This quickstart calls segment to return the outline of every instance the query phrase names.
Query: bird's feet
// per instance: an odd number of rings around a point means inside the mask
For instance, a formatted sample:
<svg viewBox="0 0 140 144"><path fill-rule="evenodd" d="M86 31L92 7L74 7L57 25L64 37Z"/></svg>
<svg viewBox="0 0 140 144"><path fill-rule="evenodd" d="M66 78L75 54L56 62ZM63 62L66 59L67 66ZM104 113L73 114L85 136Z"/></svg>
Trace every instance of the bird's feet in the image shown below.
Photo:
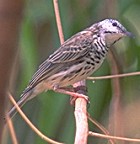
<svg viewBox="0 0 140 144"><path fill-rule="evenodd" d="M74 100L78 98L84 98L89 104L89 100L88 96L87 96L83 94L77 93L73 91L69 91L66 87L66 89L64 88L54 87L53 91L54 90L56 92L57 92L69 95L73 97L74 99ZM74 103L72 99L71 104L73 104Z"/></svg>

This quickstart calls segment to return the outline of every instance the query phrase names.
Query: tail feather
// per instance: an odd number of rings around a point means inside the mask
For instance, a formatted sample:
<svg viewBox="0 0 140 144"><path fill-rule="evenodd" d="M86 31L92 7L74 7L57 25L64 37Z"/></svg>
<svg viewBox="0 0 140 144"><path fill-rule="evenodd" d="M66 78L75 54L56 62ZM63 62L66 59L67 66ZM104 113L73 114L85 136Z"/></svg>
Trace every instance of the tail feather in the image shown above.
<svg viewBox="0 0 140 144"><path fill-rule="evenodd" d="M29 100L33 98L37 95L45 90L45 86L44 88L43 83L38 84L36 87L32 88L34 87L28 87L26 88L21 96L21 98L17 103L17 104L21 109L23 105ZM9 118L15 117L14 116L17 112L17 110L15 106L8 112L7 116L8 114Z"/></svg>
<svg viewBox="0 0 140 144"><path fill-rule="evenodd" d="M20 97L22 98L17 102L17 104L21 109L23 105L28 101L30 96L32 95L32 91L30 91L26 93L22 93L24 94ZM13 106L10 111L9 111L7 115L10 117L8 118L13 118L17 112L17 110L15 106Z"/></svg>

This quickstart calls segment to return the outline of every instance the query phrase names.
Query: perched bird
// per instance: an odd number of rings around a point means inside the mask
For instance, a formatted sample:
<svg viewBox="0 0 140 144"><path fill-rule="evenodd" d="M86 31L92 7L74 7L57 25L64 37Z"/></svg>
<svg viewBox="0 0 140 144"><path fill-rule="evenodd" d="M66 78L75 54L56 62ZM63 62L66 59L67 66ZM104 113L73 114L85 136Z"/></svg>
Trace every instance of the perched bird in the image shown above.
<svg viewBox="0 0 140 144"><path fill-rule="evenodd" d="M63 43L53 54L40 65L37 71L33 76L27 87L21 96L21 98L17 103L21 108L26 102L42 92L51 89L58 89L62 87L66 87L84 79L85 79L98 69L101 65L105 58L108 52L110 46L112 45L120 39L125 36L131 37L133 35L125 29L117 20L111 19L106 19L104 20L96 23L76 34ZM14 107L9 111L8 115L11 117L16 113L16 108Z"/></svg>

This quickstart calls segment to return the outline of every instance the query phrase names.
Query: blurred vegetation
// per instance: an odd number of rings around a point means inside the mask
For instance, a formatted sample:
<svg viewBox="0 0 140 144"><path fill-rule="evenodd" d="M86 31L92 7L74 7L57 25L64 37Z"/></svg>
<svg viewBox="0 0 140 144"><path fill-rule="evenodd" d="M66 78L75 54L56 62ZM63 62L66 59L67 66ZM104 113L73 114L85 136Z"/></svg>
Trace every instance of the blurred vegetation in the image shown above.
<svg viewBox="0 0 140 144"><path fill-rule="evenodd" d="M140 1L136 0L70 0L59 0L60 11L65 38L66 39L95 22L108 17L112 17L118 19L130 31L135 34L135 39L125 38L115 45L114 51L117 53L117 57L119 61L122 73L132 72L140 70L140 17ZM20 95L28 83L40 63L44 60L56 49L60 46L53 6L53 0L26 0L24 15L21 27L20 39L19 44L20 49L15 70L17 74L13 83L15 85L15 89L13 90L17 100L18 100ZM75 109L69 103L69 96L67 96L49 91L35 98L26 104L23 109L32 122L45 134L51 138L68 144L72 144L74 142L75 128L75 123L73 111ZM140 111L139 113L140 105L139 106L140 100L139 96L140 92L140 80L139 76L134 76L132 77L124 78L120 79L121 95L122 115L127 117L122 118L124 126L124 135L130 137L140 137ZM112 91L111 80L98 80L94 83L88 80L88 93L91 103L88 112L108 129L108 124L110 104L112 96ZM45 144L45 142L32 131L20 117L18 113L14 119L15 130L20 144ZM93 76L109 75L111 71L107 59L102 66ZM95 143L97 144L101 142L99 139L90 137L88 144ZM101 132L96 128L90 123L90 130ZM11 140L7 138L7 144L11 144ZM115 6L111 5L113 2ZM108 14L108 8L110 11ZM108 141L104 141L105 144Z"/></svg>

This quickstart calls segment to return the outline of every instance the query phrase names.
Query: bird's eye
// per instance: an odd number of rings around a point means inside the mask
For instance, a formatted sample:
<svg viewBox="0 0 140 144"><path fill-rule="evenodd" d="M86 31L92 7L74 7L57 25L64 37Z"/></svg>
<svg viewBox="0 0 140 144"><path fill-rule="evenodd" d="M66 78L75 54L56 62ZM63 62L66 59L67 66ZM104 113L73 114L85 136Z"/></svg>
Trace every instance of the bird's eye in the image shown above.
<svg viewBox="0 0 140 144"><path fill-rule="evenodd" d="M117 24L118 23L114 22L113 21L112 26L117 26Z"/></svg>

